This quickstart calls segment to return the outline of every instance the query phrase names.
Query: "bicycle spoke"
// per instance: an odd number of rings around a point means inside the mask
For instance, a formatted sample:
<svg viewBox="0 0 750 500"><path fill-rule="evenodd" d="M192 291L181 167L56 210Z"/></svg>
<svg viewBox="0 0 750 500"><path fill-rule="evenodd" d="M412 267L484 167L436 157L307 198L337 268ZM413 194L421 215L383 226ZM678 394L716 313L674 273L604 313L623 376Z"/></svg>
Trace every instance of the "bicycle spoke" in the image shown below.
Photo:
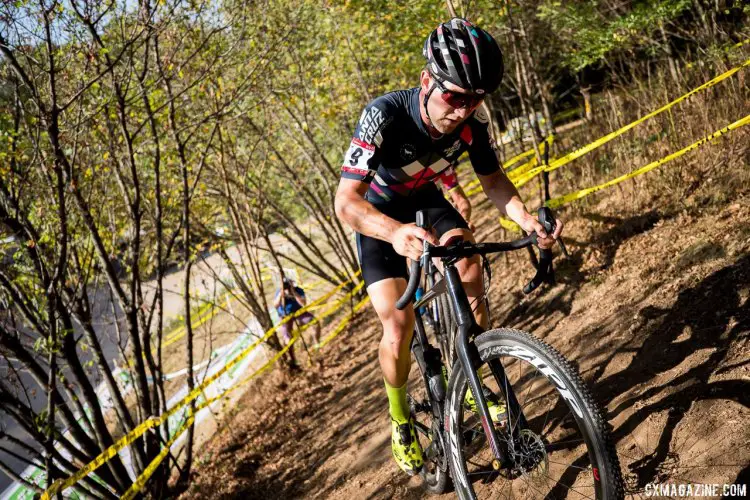
<svg viewBox="0 0 750 500"><path fill-rule="evenodd" d="M589 468L587 467L582 467L574 465L571 463L566 463L558 462L551 460L548 459L549 462L558 465L562 465L566 467L570 467L582 470L589 470ZM591 486L592 488L595 486Z"/></svg>
<svg viewBox="0 0 750 500"><path fill-rule="evenodd" d="M526 402L528 399L528 395L530 391L534 384L535 383L531 383L524 396L524 398L523 402L519 404L520 407L524 407L526 406ZM535 373L538 374L539 372L537 368L535 366ZM534 377L531 378L534 379Z"/></svg>
<svg viewBox="0 0 750 500"><path fill-rule="evenodd" d="M587 406L580 418L573 411L575 406L564 398L553 376L544 371L539 362L525 356L522 351L503 350L494 356L486 357L483 350L484 366L489 366L492 375L479 373L483 384L494 393L505 395L506 412L504 426L496 429L500 446L510 452L508 458L511 462L505 472L494 470L491 465L494 458L477 412L470 409L462 399L455 400L460 413L457 427L464 439L459 447L464 474L473 479L469 486L480 500L492 498L567 498L592 499L611 489L602 489L594 479L589 457L594 451L593 446L602 447L601 430L589 427L592 416ZM608 462L596 466L611 475L610 465L617 467L617 461L607 457ZM541 350L532 352L550 366L553 362ZM470 390L465 379L460 394L465 398ZM574 384L571 388L584 395L585 388ZM562 371L561 375L569 376L565 367L552 366ZM692 470L684 467L683 472Z"/></svg>
<svg viewBox="0 0 750 500"><path fill-rule="evenodd" d="M531 484L531 482L528 477L524 476L522 476L527 486L535 491L539 493L543 493L540 491ZM549 494L543 496L545 499Z"/></svg>
<svg viewBox="0 0 750 500"><path fill-rule="evenodd" d="M562 486L571 491L573 491L581 495L592 500L595 500L591 497L585 494L566 484L559 481L557 481L549 476L545 473L545 477L546 476L554 481L556 481L556 484L558 484Z"/></svg>

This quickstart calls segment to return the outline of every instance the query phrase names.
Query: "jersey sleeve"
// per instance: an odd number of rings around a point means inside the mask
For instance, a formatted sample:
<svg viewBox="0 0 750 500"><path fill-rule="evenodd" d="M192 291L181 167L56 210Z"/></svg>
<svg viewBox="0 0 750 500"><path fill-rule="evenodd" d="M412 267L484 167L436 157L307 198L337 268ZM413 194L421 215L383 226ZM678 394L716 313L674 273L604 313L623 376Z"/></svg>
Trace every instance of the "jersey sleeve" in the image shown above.
<svg viewBox="0 0 750 500"><path fill-rule="evenodd" d="M439 178L445 188L449 191L457 187L458 185L457 175L454 166L450 166L441 173Z"/></svg>
<svg viewBox="0 0 750 500"><path fill-rule="evenodd" d="M375 175L380 161L383 143L387 134L387 129L393 118L390 113L386 102L379 98L368 104L363 111L355 129L354 135L344 158L341 169L341 177L361 181L369 184Z"/></svg>
<svg viewBox="0 0 750 500"><path fill-rule="evenodd" d="M468 150L470 161L475 172L481 175L490 175L500 170L500 165L494 150L494 141L490 135L489 124L489 117L482 108L478 108L470 120L469 127L471 138Z"/></svg>

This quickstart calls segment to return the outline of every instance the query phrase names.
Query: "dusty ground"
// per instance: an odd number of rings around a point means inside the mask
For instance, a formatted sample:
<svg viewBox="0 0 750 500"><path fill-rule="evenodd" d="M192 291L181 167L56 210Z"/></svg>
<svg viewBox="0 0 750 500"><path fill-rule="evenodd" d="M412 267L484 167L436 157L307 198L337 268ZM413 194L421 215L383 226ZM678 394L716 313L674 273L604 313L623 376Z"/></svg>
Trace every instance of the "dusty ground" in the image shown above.
<svg viewBox="0 0 750 500"><path fill-rule="evenodd" d="M607 410L630 497L642 498L647 483L750 483L750 341L750 231L745 213L750 201L746 196L712 208L694 204L687 208L648 210L638 207L624 209L611 197L596 204L585 203L565 212L570 259L557 261L558 284L524 299L520 286L533 274L523 254L494 258L492 291L493 324L525 329L546 340L576 364L597 399ZM391 461L386 401L375 353L380 333L369 306L343 335L321 353L319 365L294 378L275 372L251 385L232 413L220 419L218 434L197 455L200 465L185 498L423 498L419 479L404 476ZM479 196L475 201L481 240L503 239L493 222L496 215Z"/></svg>

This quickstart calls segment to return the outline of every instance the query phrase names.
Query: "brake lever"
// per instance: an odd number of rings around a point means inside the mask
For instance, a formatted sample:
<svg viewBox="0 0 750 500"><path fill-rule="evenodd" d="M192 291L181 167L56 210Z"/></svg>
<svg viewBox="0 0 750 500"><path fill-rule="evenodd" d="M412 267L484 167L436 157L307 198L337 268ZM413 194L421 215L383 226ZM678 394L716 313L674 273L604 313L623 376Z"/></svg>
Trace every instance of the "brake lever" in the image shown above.
<svg viewBox="0 0 750 500"><path fill-rule="evenodd" d="M553 235L556 228L556 222L552 210L547 207L540 207L538 213L538 219L544 228L548 235ZM561 235L556 240L560 247L565 257L570 257Z"/></svg>
<svg viewBox="0 0 750 500"><path fill-rule="evenodd" d="M554 271L552 263L554 257L551 249L545 249L539 248L540 256L535 276L530 281L523 289L524 294L529 294L538 288L542 283L555 284L555 280ZM553 234L556 227L556 222L552 211L547 207L541 207L538 212L538 220L548 235ZM560 243L563 252L567 257L567 251L560 237L556 240ZM538 247L537 235L534 235L534 242Z"/></svg>
<svg viewBox="0 0 750 500"><path fill-rule="evenodd" d="M553 259L553 254L551 250L547 249L540 249L540 256L536 274L523 289L524 294L529 294L538 288L541 284L546 282L551 286L555 284L554 270L552 265Z"/></svg>

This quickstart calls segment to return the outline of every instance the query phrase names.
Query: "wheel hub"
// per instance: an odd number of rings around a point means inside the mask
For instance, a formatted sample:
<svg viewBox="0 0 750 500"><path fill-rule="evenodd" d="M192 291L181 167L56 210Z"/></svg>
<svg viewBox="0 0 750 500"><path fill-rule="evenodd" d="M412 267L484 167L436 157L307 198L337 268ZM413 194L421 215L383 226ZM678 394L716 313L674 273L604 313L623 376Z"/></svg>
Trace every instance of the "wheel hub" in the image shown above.
<svg viewBox="0 0 750 500"><path fill-rule="evenodd" d="M528 429L524 429L520 431L520 436L516 444L515 450L512 454L513 468L516 473L533 477L546 475L549 467L547 453L544 443L539 435Z"/></svg>

